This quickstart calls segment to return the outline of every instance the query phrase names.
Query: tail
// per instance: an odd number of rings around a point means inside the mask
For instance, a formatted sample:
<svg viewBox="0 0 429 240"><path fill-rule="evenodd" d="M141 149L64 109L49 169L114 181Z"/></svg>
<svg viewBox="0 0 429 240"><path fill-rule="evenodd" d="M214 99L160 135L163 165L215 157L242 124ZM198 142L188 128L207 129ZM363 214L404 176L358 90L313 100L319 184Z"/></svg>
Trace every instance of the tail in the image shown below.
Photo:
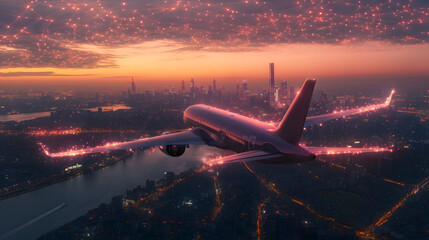
<svg viewBox="0 0 429 240"><path fill-rule="evenodd" d="M288 110L277 128L274 133L288 142L294 144L298 144L301 138L303 130L304 125L308 111L312 96L316 81L317 80L311 79L307 79L304 83Z"/></svg>

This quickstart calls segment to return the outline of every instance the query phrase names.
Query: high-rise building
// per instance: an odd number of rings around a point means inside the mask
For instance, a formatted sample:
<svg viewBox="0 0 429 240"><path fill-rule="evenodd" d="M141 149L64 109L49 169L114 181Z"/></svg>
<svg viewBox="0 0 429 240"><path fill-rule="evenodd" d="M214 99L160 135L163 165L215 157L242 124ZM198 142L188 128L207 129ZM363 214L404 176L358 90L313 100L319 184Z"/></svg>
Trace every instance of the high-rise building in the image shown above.
<svg viewBox="0 0 429 240"><path fill-rule="evenodd" d="M247 80L243 80L242 85L242 87L243 91L247 91L248 89L248 87Z"/></svg>
<svg viewBox="0 0 429 240"><path fill-rule="evenodd" d="M270 104L271 106L275 106L276 105L275 90L274 72L274 63L269 63L270 76L269 77L270 82L269 97Z"/></svg>
<svg viewBox="0 0 429 240"><path fill-rule="evenodd" d="M194 97L195 91L194 78L192 77L190 81L190 92L192 97Z"/></svg>
<svg viewBox="0 0 429 240"><path fill-rule="evenodd" d="M243 100L247 100L247 98L249 94L248 85L247 80L243 80L242 82L242 86L241 97Z"/></svg>
<svg viewBox="0 0 429 240"><path fill-rule="evenodd" d="M274 89L275 85L274 74L274 63L269 63L270 75L270 90Z"/></svg>
<svg viewBox="0 0 429 240"><path fill-rule="evenodd" d="M280 98L279 100L281 104L285 104L286 103L287 95L288 95L287 88L287 81L282 81L280 85L280 91L279 96L280 94L279 98Z"/></svg>
<svg viewBox="0 0 429 240"><path fill-rule="evenodd" d="M289 97L291 100L291 102L294 98L295 96L295 91L293 86L291 86L290 89L290 93Z"/></svg>
<svg viewBox="0 0 429 240"><path fill-rule="evenodd" d="M216 92L217 90L216 85L216 81L214 77L213 82L213 91Z"/></svg>
<svg viewBox="0 0 429 240"><path fill-rule="evenodd" d="M274 95L275 103L279 103L280 99L280 95L279 90L281 90L277 87L275 87L274 91Z"/></svg>
<svg viewBox="0 0 429 240"><path fill-rule="evenodd" d="M185 82L183 79L182 82L181 90L184 94L185 90Z"/></svg>
<svg viewBox="0 0 429 240"><path fill-rule="evenodd" d="M282 81L280 87L280 93L282 97L287 96L287 81Z"/></svg>
<svg viewBox="0 0 429 240"><path fill-rule="evenodd" d="M135 95L136 93L136 87L133 76L132 78L131 89L131 95Z"/></svg>

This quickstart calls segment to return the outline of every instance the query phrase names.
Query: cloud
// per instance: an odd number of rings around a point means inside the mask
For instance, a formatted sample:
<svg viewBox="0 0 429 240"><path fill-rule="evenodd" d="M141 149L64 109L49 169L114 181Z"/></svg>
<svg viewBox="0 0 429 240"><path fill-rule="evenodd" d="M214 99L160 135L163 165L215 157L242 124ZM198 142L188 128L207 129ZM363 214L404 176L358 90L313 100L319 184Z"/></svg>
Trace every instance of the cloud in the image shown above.
<svg viewBox="0 0 429 240"><path fill-rule="evenodd" d="M176 51L247 51L270 44L285 43L306 43L339 44L351 42L382 41L405 44L427 43L429 36L429 3L424 0L394 0L390 1L378 0L345 1L327 0L299 0L295 1L277 0L258 1L252 0L235 0L221 1L198 0L180 1L138 0L120 1L114 0L86 1L31 1L18 0L0 2L0 63L3 68L12 67L96 68L114 66L114 56L89 50L79 50L77 46L85 44L114 48L130 44L137 44L157 40L168 40L180 43L183 47ZM1 46L10 48L2 50Z"/></svg>
<svg viewBox="0 0 429 240"><path fill-rule="evenodd" d="M55 72L49 71L45 71L47 72L0 72L0 77L13 77L32 76L90 76L91 74L70 75L64 74L56 74Z"/></svg>
<svg viewBox="0 0 429 240"><path fill-rule="evenodd" d="M109 79L128 79L134 77L131 75L128 76L124 75L120 75L116 76L107 76L102 78Z"/></svg>

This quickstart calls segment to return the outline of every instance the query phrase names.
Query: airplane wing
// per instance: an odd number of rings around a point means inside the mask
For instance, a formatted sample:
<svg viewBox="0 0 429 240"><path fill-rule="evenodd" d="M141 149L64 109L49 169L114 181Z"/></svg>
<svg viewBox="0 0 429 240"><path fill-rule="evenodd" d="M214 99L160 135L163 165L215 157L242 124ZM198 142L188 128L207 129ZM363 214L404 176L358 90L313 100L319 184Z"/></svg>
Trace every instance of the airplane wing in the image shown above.
<svg viewBox="0 0 429 240"><path fill-rule="evenodd" d="M206 144L206 141L193 129L192 129L181 132L165 134L158 136L148 138L144 138L132 141L116 143L111 143L101 146L91 148L79 149L74 149L62 152L53 153L49 153L45 148L44 150L45 154L51 157L69 157L88 154L98 153L102 153L120 150L125 150L139 148L153 147L157 146L174 145L188 145L186 144L201 145Z"/></svg>
<svg viewBox="0 0 429 240"><path fill-rule="evenodd" d="M386 100L384 103L371 105L364 107L348 110L330 113L331 114L326 114L308 117L307 117L305 122L304 127L322 123L331 120L341 118L348 116L359 114L366 112L373 111L378 109L387 107L391 103L392 97L395 91L393 90L392 90L390 95Z"/></svg>
<svg viewBox="0 0 429 240"><path fill-rule="evenodd" d="M204 163L211 166L214 165L231 163L242 162L254 161L261 160L266 160L275 158L286 157L283 154L275 152L273 153L265 151L259 150L252 150L254 151L249 151L218 158L208 160ZM371 153L392 151L391 149L374 147L372 148L361 148L339 147L319 147L305 146L308 150L317 156L326 155L348 154L352 154Z"/></svg>
<svg viewBox="0 0 429 240"><path fill-rule="evenodd" d="M205 162L204 163L208 165L214 165L228 163L243 162L241 161L248 162L246 161L264 160L268 159L281 157L285 155L278 153L271 153L266 151L256 150L251 150L253 151L249 151L218 158L212 159Z"/></svg>
<svg viewBox="0 0 429 240"><path fill-rule="evenodd" d="M305 146L307 149L317 156L323 155L327 155L348 154L355 154L368 153L392 151L391 149L385 148L372 147L368 148L361 148L341 147L319 147Z"/></svg>

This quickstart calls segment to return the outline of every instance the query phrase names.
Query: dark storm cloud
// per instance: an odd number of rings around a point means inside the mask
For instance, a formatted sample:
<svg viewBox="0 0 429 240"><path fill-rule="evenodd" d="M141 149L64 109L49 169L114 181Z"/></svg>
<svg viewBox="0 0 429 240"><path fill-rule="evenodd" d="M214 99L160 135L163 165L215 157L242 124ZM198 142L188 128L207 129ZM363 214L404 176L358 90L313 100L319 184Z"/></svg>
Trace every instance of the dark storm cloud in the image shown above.
<svg viewBox="0 0 429 240"><path fill-rule="evenodd" d="M195 50L216 51L245 51L273 43L336 43L370 41L383 41L404 44L427 43L429 35L429 5L427 0L363 0L359 1L309 0L283 1L278 0L262 1L231 0L227 1L194 0L184 1L137 0L125 1L110 0L90 1L72 1L47 0L42 2L17 0L0 2L0 62L2 67L38 67L89 68L113 66L112 56L75 48L82 43L109 47L116 47L156 40L172 40L185 45L177 51Z"/></svg>

